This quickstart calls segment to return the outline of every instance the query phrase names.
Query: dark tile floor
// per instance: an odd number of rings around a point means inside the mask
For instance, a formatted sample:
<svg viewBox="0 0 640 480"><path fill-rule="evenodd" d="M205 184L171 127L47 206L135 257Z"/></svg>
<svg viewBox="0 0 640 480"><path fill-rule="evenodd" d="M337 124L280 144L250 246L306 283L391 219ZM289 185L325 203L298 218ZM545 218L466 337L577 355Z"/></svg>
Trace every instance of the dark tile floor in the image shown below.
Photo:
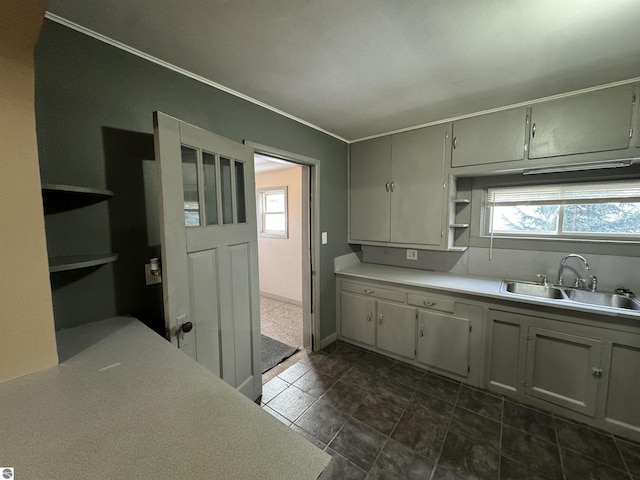
<svg viewBox="0 0 640 480"><path fill-rule="evenodd" d="M334 479L395 479L467 480L471 479L584 480L640 480L640 445L542 411L535 410L494 395L357 348L337 341L324 351L307 356L263 385L262 405L264 409L304 437L334 457Z"/></svg>

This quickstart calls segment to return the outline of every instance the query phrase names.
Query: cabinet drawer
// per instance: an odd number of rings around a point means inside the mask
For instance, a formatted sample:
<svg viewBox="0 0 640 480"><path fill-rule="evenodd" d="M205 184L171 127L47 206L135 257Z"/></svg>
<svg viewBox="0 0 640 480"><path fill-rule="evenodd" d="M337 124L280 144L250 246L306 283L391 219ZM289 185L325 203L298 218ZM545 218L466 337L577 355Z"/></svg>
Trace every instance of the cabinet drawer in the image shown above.
<svg viewBox="0 0 640 480"><path fill-rule="evenodd" d="M407 297L407 303L418 307L433 310L450 313L454 313L455 302L438 298L420 295L408 294Z"/></svg>
<svg viewBox="0 0 640 480"><path fill-rule="evenodd" d="M343 282L341 286L341 290L344 291L361 294L393 301L404 303L405 297L404 292L397 291L381 288L376 286L357 284L347 282Z"/></svg>

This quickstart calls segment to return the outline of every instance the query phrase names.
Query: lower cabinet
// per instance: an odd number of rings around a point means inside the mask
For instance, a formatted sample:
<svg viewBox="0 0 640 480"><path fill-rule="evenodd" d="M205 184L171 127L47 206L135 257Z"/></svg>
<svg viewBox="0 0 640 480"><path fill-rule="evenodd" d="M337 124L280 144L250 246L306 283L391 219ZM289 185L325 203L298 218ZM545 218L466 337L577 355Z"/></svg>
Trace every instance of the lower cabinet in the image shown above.
<svg viewBox="0 0 640 480"><path fill-rule="evenodd" d="M413 359L415 354L415 349L416 309L405 305L395 304L384 301L377 301L377 319L378 323L377 327L376 344L379 349L399 355L406 358Z"/></svg>
<svg viewBox="0 0 640 480"><path fill-rule="evenodd" d="M578 334L570 333L571 326L560 322L506 312L491 311L491 345L489 349L489 367L487 387L491 390L526 400L527 396L534 397L592 417L595 413L599 387L602 375L602 341ZM544 328L537 326L540 322L544 322Z"/></svg>
<svg viewBox="0 0 640 480"><path fill-rule="evenodd" d="M640 438L640 335L626 335L622 338L614 340L611 345L610 353L607 357L610 362L605 406L603 415L607 426L623 434L628 431L635 431Z"/></svg>
<svg viewBox="0 0 640 480"><path fill-rule="evenodd" d="M372 298L345 292L341 292L340 297L340 307L341 325L340 330L341 336L367 345L374 346L376 338L374 318L376 310L376 300Z"/></svg>
<svg viewBox="0 0 640 480"><path fill-rule="evenodd" d="M421 363L465 377L469 374L470 319L459 318L449 314L418 309L418 318L417 360Z"/></svg>

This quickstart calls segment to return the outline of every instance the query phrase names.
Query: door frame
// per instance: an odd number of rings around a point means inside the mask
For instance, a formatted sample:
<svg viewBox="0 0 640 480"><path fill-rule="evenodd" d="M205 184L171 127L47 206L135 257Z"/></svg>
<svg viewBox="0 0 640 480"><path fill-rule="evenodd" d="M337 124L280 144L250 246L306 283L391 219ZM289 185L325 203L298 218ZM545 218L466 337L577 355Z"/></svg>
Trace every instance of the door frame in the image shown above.
<svg viewBox="0 0 640 480"><path fill-rule="evenodd" d="M254 152L282 159L306 168L302 169L302 220L303 224L302 239L302 253L303 257L302 268L303 346L314 351L321 350L320 326L321 322L319 309L320 301L319 277L320 241L319 235L320 229L319 221L320 217L320 161L313 158L250 141L244 139L244 144L254 149Z"/></svg>

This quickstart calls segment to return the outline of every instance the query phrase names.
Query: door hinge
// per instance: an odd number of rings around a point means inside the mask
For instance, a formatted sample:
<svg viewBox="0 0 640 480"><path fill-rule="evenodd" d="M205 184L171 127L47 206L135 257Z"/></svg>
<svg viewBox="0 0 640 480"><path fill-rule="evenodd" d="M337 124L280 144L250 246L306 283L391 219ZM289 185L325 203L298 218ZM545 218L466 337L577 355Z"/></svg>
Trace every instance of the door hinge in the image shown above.
<svg viewBox="0 0 640 480"><path fill-rule="evenodd" d="M470 372L470 366L468 366L467 371L469 374Z"/></svg>
<svg viewBox="0 0 640 480"><path fill-rule="evenodd" d="M602 368L594 367L592 367L592 374L594 377L594 378L598 379L602 377L603 372Z"/></svg>
<svg viewBox="0 0 640 480"><path fill-rule="evenodd" d="M528 342L534 339L534 337L532 335L524 334L523 337L524 340Z"/></svg>
<svg viewBox="0 0 640 480"><path fill-rule="evenodd" d="M636 97L635 93L632 97L632 104L635 104L636 102Z"/></svg>
<svg viewBox="0 0 640 480"><path fill-rule="evenodd" d="M472 327L470 324L469 328L469 332L472 332Z"/></svg>

